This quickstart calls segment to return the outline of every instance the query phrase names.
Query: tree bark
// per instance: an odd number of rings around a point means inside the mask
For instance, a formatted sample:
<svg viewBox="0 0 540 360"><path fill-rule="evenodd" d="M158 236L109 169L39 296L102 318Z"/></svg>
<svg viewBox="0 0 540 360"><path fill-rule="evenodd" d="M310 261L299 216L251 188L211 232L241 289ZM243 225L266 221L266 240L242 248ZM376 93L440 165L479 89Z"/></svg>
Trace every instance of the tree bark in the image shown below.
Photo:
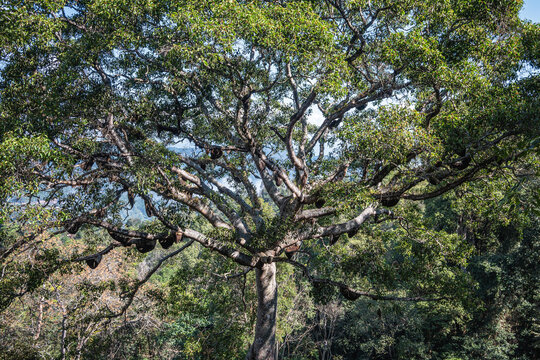
<svg viewBox="0 0 540 360"><path fill-rule="evenodd" d="M247 354L246 360L277 360L276 329L277 299L276 266L274 262L270 264L264 264L259 268L256 269L256 278L258 302L257 313L257 317L254 340Z"/></svg>

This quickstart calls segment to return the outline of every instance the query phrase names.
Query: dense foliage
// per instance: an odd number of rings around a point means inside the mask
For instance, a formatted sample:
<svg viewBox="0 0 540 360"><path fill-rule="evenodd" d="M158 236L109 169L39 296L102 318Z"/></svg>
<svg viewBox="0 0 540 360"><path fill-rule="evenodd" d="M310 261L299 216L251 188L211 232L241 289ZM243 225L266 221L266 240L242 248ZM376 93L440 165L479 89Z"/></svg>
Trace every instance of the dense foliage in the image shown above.
<svg viewBox="0 0 540 360"><path fill-rule="evenodd" d="M347 358L534 359L538 351L538 153L540 142L540 27L518 19L520 0L453 0L197 1L51 0L26 2L3 1L0 10L0 187L2 234L0 245L0 308L7 335L0 340L7 358L245 358Z"/></svg>

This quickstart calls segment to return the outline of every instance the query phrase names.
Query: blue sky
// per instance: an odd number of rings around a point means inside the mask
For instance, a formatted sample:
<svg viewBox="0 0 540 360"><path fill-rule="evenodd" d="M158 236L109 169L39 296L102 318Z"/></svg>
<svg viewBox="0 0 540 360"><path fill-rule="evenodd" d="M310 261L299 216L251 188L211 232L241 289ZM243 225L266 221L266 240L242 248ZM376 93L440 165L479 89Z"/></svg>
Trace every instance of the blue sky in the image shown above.
<svg viewBox="0 0 540 360"><path fill-rule="evenodd" d="M524 19L528 19L538 23L540 23L540 0L525 0L524 3L523 7L520 13L520 17Z"/></svg>

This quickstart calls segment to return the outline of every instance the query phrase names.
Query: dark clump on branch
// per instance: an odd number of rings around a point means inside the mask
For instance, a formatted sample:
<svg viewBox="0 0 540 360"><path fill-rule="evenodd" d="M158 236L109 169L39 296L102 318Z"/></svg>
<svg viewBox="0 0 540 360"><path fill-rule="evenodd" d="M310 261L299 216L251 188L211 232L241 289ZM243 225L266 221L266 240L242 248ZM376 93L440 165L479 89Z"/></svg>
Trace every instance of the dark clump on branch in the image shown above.
<svg viewBox="0 0 540 360"><path fill-rule="evenodd" d="M123 244L127 243L130 239L129 237L118 233L108 229L107 231L111 237L112 238L117 241Z"/></svg>
<svg viewBox="0 0 540 360"><path fill-rule="evenodd" d="M348 234L347 232L349 238L351 238L355 236L358 232L358 229L353 229L349 231L348 230Z"/></svg>
<svg viewBox="0 0 540 360"><path fill-rule="evenodd" d="M142 239L136 244L136 246L137 250L142 253L146 253L154 249L156 245L156 241L154 240L149 241Z"/></svg>
<svg viewBox="0 0 540 360"><path fill-rule="evenodd" d="M381 199L381 204L386 207L391 207L395 206L399 203L400 199L399 197L387 197Z"/></svg>
<svg viewBox="0 0 540 360"><path fill-rule="evenodd" d="M330 234L330 245L333 245L339 241L340 235L336 235L332 234L331 236Z"/></svg>
<svg viewBox="0 0 540 360"><path fill-rule="evenodd" d="M74 235L75 234L79 231L81 224L82 223L76 222L71 222L65 226L66 231L70 234Z"/></svg>
<svg viewBox="0 0 540 360"><path fill-rule="evenodd" d="M315 202L315 206L318 208L322 208L325 204L327 202L323 199L319 199Z"/></svg>
<svg viewBox="0 0 540 360"><path fill-rule="evenodd" d="M163 238L160 238L159 241L160 244L163 249L167 249L171 247L175 242L177 239L176 233L170 233L169 235Z"/></svg>
<svg viewBox="0 0 540 360"><path fill-rule="evenodd" d="M340 287L340 292L345 299L353 301L358 299L361 296L347 287Z"/></svg>
<svg viewBox="0 0 540 360"><path fill-rule="evenodd" d="M356 110L361 111L363 111L367 106L367 102L356 106Z"/></svg>
<svg viewBox="0 0 540 360"><path fill-rule="evenodd" d="M93 158L91 158L81 164L81 169L85 171L87 171L91 169L94 164L94 162Z"/></svg>
<svg viewBox="0 0 540 360"><path fill-rule="evenodd" d="M210 155L211 159L215 160L218 159L223 156L223 152L222 149L218 147L215 147L210 150Z"/></svg>
<svg viewBox="0 0 540 360"><path fill-rule="evenodd" d="M464 157L466 155L466 151L465 147L460 147L456 149L455 152L459 157Z"/></svg>
<svg viewBox="0 0 540 360"><path fill-rule="evenodd" d="M86 260L87 265L92 269L95 269L99 264L101 262L102 256L103 255L99 254L95 256Z"/></svg>
<svg viewBox="0 0 540 360"><path fill-rule="evenodd" d="M432 185L437 185L441 182L440 181L436 176L429 176L428 178L428 182Z"/></svg>
<svg viewBox="0 0 540 360"><path fill-rule="evenodd" d="M329 129L333 129L337 128L341 121L341 119L338 119L331 121L328 126Z"/></svg>

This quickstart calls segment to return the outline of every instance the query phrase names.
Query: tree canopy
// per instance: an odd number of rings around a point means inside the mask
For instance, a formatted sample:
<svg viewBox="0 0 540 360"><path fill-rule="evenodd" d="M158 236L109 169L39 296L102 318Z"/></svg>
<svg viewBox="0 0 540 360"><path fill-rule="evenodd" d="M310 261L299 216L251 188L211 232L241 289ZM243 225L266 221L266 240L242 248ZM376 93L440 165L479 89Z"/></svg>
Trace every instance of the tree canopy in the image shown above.
<svg viewBox="0 0 540 360"><path fill-rule="evenodd" d="M419 214L424 202L467 184L510 170L523 171L537 163L540 129L539 26L519 20L520 0L462 0L190 1L61 1L3 2L0 15L0 190L4 223L22 223L26 239L44 234L77 233L80 229L101 228L111 234L92 253L75 259L95 268L112 251L133 245L142 253L153 250L158 241L164 249L183 240L182 249L196 243L225 257L247 271L255 269L258 301L255 337L247 357L255 359L274 359L277 303L276 263L299 270L322 298L336 289L347 299L432 301L458 293L467 283L467 245L458 235L427 227ZM137 229L127 225L130 209L142 201L149 221ZM20 240L3 249L2 258L25 242Z"/></svg>

